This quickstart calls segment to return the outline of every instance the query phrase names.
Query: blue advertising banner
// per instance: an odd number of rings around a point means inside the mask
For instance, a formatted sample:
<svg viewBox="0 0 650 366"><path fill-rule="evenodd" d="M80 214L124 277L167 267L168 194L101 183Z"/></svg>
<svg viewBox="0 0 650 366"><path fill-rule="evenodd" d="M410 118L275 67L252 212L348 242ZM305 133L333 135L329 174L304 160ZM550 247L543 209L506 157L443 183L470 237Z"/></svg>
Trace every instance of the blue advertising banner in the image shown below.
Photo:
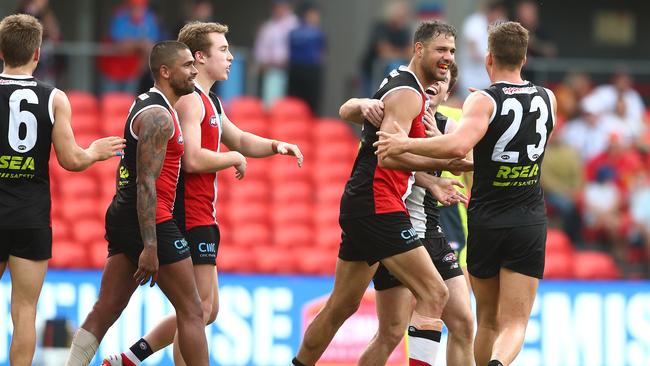
<svg viewBox="0 0 650 366"><path fill-rule="evenodd" d="M542 281L527 332L524 348L515 365L602 366L650 365L650 282L570 282ZM217 322L206 328L211 364L223 366L254 365L288 365L297 348L305 326L325 300L332 286L332 279L328 277L239 275L222 274L220 278L220 308ZM48 273L38 307L37 329L48 319L67 317L75 328L83 321L94 303L99 290L100 271L52 271ZM142 287L136 291L120 319L107 333L92 364L99 365L103 356L124 350L173 310L158 288ZM358 314L343 327L324 356L328 365L353 365L359 353L376 330L376 320L372 311L374 296L370 290ZM9 347L12 330L10 311L11 286L8 272L0 282L0 365L9 365ZM172 365L171 346L147 359L146 365ZM34 365L61 365L39 347ZM392 365L404 364L405 351L401 346L392 359ZM444 354L438 354L438 365L444 365Z"/></svg>

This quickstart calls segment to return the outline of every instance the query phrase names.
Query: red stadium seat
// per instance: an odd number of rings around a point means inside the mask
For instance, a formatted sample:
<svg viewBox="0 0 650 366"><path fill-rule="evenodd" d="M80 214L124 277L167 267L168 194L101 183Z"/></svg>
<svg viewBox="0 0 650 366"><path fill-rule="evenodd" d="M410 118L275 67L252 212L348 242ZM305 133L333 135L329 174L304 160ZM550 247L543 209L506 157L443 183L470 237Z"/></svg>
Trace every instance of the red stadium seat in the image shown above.
<svg viewBox="0 0 650 366"><path fill-rule="evenodd" d="M255 272L256 264L256 256L252 253L250 248L242 247L228 246L220 246L217 259L217 267L220 272L239 272L250 273Z"/></svg>
<svg viewBox="0 0 650 366"><path fill-rule="evenodd" d="M72 116L73 120L77 116L86 115L99 116L99 104L97 99L94 94L81 91L71 90L66 92L68 98L70 102L72 110Z"/></svg>
<svg viewBox="0 0 650 366"><path fill-rule="evenodd" d="M338 248L341 242L341 230L338 224L319 227L321 226L316 227L314 238L315 242L314 244L319 247L330 248Z"/></svg>
<svg viewBox="0 0 650 366"><path fill-rule="evenodd" d="M61 214L70 224L75 225L77 220L86 219L97 219L95 220L103 219L107 206L102 207L98 203L98 198L69 198L64 201L57 203L62 206L62 210Z"/></svg>
<svg viewBox="0 0 650 366"><path fill-rule="evenodd" d="M101 123L103 135L109 136L113 136L124 137L124 132L126 120L126 116L106 116L108 117L101 116Z"/></svg>
<svg viewBox="0 0 650 366"><path fill-rule="evenodd" d="M134 96L128 93L112 92L114 93L107 93L101 97L101 114L103 118L109 117L113 117L120 118L123 120L125 120L129 112L131 106L134 102Z"/></svg>
<svg viewBox="0 0 650 366"><path fill-rule="evenodd" d="M332 163L343 163L351 167L356 157L358 149L358 144L354 144L347 141L341 141L333 140L329 142L319 143L314 153L316 162L319 166Z"/></svg>
<svg viewBox="0 0 650 366"><path fill-rule="evenodd" d="M596 251L580 251L575 253L574 259L575 271L575 276L577 279L592 280L610 280L619 279L621 275L620 271L610 254Z"/></svg>
<svg viewBox="0 0 650 366"><path fill-rule="evenodd" d="M314 142L315 141L328 143L334 141L358 142L358 138L354 133L352 129L348 123L337 119L326 118L316 119L312 129Z"/></svg>
<svg viewBox="0 0 650 366"><path fill-rule="evenodd" d="M275 102L269 112L271 119L279 121L285 120L312 119L312 112L306 102L300 99L292 97L286 97Z"/></svg>
<svg viewBox="0 0 650 366"><path fill-rule="evenodd" d="M265 224L269 222L269 215L271 215L270 205L262 202L245 202L247 203L232 201L228 205L226 211L221 213L228 216L228 220L233 227L238 227L244 224L249 224L254 223Z"/></svg>
<svg viewBox="0 0 650 366"><path fill-rule="evenodd" d="M269 136L275 139L294 143L298 143L299 141L304 145L312 142L312 129L314 125L310 119L297 119L293 120L281 119L272 119L270 125Z"/></svg>
<svg viewBox="0 0 650 366"><path fill-rule="evenodd" d="M299 259L291 252L274 247L265 246L255 247L254 252L257 272L266 273L278 273L287 274L296 272L296 261Z"/></svg>
<svg viewBox="0 0 650 366"><path fill-rule="evenodd" d="M65 179L59 181L59 191L64 199L73 198L97 198L100 192L99 187L96 180L89 176L82 174L76 174L65 178Z"/></svg>
<svg viewBox="0 0 650 366"><path fill-rule="evenodd" d="M105 228L103 220L97 219L84 219L75 222L72 228L74 235L76 241L81 245L86 246L99 242L104 242Z"/></svg>
<svg viewBox="0 0 650 366"><path fill-rule="evenodd" d="M236 123L243 119L254 119L265 118L266 114L263 103L260 99L253 97L243 96L234 98L230 101L226 107L226 112L230 120Z"/></svg>
<svg viewBox="0 0 650 366"><path fill-rule="evenodd" d="M91 268L97 269L101 269L104 267L107 257L108 253L107 246L107 241L103 240L101 241L96 241L88 245L87 244L88 266Z"/></svg>
<svg viewBox="0 0 650 366"><path fill-rule="evenodd" d="M327 205L325 206L333 205L338 206L340 202L344 189L344 181L340 184L329 184L329 182L324 184L319 181L320 180L315 179L316 184L316 203L319 205Z"/></svg>
<svg viewBox="0 0 650 366"><path fill-rule="evenodd" d="M259 136L266 137L269 135L269 121L265 118L242 118L237 120L231 119L231 122L243 131L251 133Z"/></svg>
<svg viewBox="0 0 650 366"><path fill-rule="evenodd" d="M227 232L231 233L230 238L232 244L237 246L252 247L263 245L263 246L270 245L272 240L272 235L271 230L268 224L256 223L252 223L250 224L245 224L235 227L220 228L221 233Z"/></svg>
<svg viewBox="0 0 650 366"><path fill-rule="evenodd" d="M334 274L337 260L337 250L321 250L309 247L305 247L297 250L295 252L298 259L296 265L301 274L330 275Z"/></svg>
<svg viewBox="0 0 650 366"><path fill-rule="evenodd" d="M54 243L61 241L61 242L65 241L69 241L71 239L72 235L70 228L66 220L57 217L53 217L51 221L52 229L52 238Z"/></svg>
<svg viewBox="0 0 650 366"><path fill-rule="evenodd" d="M278 181L273 184L272 190L272 199L274 204L284 204L298 202L298 203L302 202L307 203L313 202L314 196L314 192L313 185L303 181Z"/></svg>
<svg viewBox="0 0 650 366"><path fill-rule="evenodd" d="M318 186L331 185L340 186L341 192L343 192L343 188L350 176L352 170L353 164L344 162L332 162L328 164L320 164L317 168L313 170L313 180Z"/></svg>
<svg viewBox="0 0 650 366"><path fill-rule="evenodd" d="M74 133L77 138L82 134L92 134L99 135L101 132L101 126L99 116L94 114L81 114L72 117L71 125ZM80 145L85 148L86 146Z"/></svg>
<svg viewBox="0 0 650 366"><path fill-rule="evenodd" d="M276 228L287 225L298 224L304 224L311 225L313 222L313 206L311 203L303 202L296 202L292 203L273 205L267 214L271 214L271 219L274 228Z"/></svg>
<svg viewBox="0 0 650 366"><path fill-rule="evenodd" d="M87 256L83 248L72 241L58 241L53 245L52 252L52 257L49 261L49 266L53 268L86 268L88 264L87 260Z"/></svg>
<svg viewBox="0 0 650 366"><path fill-rule="evenodd" d="M271 181L275 182L294 181L299 181L311 182L311 175L312 171L310 167L314 166L306 162L302 167L299 168L295 160L284 156L278 156L270 158L270 162L267 173Z"/></svg>
<svg viewBox="0 0 650 366"><path fill-rule="evenodd" d="M296 223L288 224L288 223L281 226L275 226L273 233L273 245L276 247L285 247L287 248L310 244L314 241L314 233L311 225L302 223Z"/></svg>
<svg viewBox="0 0 650 366"><path fill-rule="evenodd" d="M251 180L246 177L242 180L231 184L228 190L229 200L235 203L242 204L244 205L249 202L269 202L271 195L271 190L269 184L263 181L255 180Z"/></svg>
<svg viewBox="0 0 650 366"><path fill-rule="evenodd" d="M574 278L574 269L575 263L573 255L562 252L551 253L547 252L545 260L544 279L570 279Z"/></svg>
<svg viewBox="0 0 650 366"><path fill-rule="evenodd" d="M549 229L547 233L546 250L546 254L553 253L558 253L573 254L574 248L569 238L563 231L555 229Z"/></svg>

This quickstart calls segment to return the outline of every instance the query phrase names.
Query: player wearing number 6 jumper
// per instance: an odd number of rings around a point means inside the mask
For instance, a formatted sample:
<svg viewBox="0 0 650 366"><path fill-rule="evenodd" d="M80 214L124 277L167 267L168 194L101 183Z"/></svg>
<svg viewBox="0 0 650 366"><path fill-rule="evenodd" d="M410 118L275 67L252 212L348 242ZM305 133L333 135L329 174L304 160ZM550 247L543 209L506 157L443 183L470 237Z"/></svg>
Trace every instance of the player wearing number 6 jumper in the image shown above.
<svg viewBox="0 0 650 366"><path fill-rule="evenodd" d="M32 75L39 61L42 36L42 25L32 16L20 14L6 17L0 23L0 53L4 62L4 69L0 79L0 278L8 264L11 270L12 289L11 300L11 311L13 331L9 358L11 365L31 365L35 347L35 324L36 306L52 251L52 233L50 223L50 209L51 203L48 165L52 143L60 166L71 171L82 171L97 161L104 160L116 155L125 147L123 138L111 137L96 140L85 150L76 145L70 122L71 108L65 93L36 79Z"/></svg>
<svg viewBox="0 0 650 366"><path fill-rule="evenodd" d="M493 83L488 89L472 93L465 102L459 127L454 133L428 139L409 139L403 131L391 134L384 132L377 133L383 137L376 144L380 159L406 152L441 158L463 157L474 147L474 182L468 213L469 232L467 257L468 269L477 303L478 330L475 342L475 359L478 366L509 365L520 351L539 281L543 274L546 232L546 218L542 189L539 181L546 143L554 127L556 111L556 99L551 91L521 79L521 68L524 64L529 34L518 22L505 22L491 27L489 31L488 50L485 61L487 71Z"/></svg>

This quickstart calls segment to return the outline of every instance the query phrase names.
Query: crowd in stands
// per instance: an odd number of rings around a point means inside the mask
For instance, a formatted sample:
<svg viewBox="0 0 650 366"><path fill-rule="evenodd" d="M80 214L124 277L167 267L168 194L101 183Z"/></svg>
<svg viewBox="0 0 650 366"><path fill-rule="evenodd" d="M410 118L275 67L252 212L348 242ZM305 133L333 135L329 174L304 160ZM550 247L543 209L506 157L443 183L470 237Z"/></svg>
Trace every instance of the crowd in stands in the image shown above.
<svg viewBox="0 0 650 366"><path fill-rule="evenodd" d="M357 140L341 121L319 119L327 40L320 23L320 9L309 2L294 6L290 0L273 0L271 16L259 28L251 53L259 71L259 98L240 97L227 104L229 117L245 130L299 144L307 159L301 172L272 159L267 163L252 162L245 180L237 183L228 171L222 174L218 212L224 228L224 249L218 252L225 270L255 270L282 272L330 273L339 239L337 219L340 194L353 162ZM650 277L650 133L646 105L634 86L632 76L623 69L615 70L609 84L594 86L588 74L568 72L563 82L551 86L557 94L559 121L547 148L542 177L551 225L549 242L561 252L588 249L611 254L623 277ZM74 115L73 124L82 145L102 134L122 134L124 119L134 94L148 88L151 82L145 63L151 44L174 35L174 30L164 28L147 0L124 0L114 11L102 40L113 51L96 60L100 76L99 96L77 92L69 93ZM54 267L101 267L105 253L102 218L114 190L114 167L107 161L85 174L72 177L53 165L53 224L55 236ZM460 66L459 88L455 92L457 104L468 94L467 88L488 86L483 64L484 51L487 47L487 24L505 18L517 19L531 31L529 58L557 57L558 50L540 23L537 2L522 0L510 10L499 1L486 1L459 26L457 62ZM407 1L392 1L369 33L368 43L360 57L360 94L373 94L375 74L380 74L409 58L411 29L414 17ZM44 24L46 44L62 40L58 22L47 0L22 0L18 10L36 15ZM212 1L191 1L187 19L216 20ZM45 51L36 76L52 82L58 65ZM298 252L312 253L313 261L301 265L285 259ZM566 258L549 261L552 271ZM527 77L534 78L533 70L527 70Z"/></svg>

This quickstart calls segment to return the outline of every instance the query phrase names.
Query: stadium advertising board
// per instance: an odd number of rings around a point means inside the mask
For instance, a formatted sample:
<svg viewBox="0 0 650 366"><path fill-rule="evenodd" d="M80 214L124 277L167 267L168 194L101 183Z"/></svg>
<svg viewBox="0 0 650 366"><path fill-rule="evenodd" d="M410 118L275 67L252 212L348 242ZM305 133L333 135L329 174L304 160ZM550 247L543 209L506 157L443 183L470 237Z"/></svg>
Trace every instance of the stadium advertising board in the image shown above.
<svg viewBox="0 0 650 366"><path fill-rule="evenodd" d="M589 283L544 281L541 285L526 336L525 346L516 365L597 366L650 365L650 282L593 282ZM221 301L218 321L206 329L211 364L225 366L252 365L288 365L298 346L301 334L325 300L332 286L332 278L287 276L220 275ZM38 326L42 326L45 320L65 316L75 328L81 323L94 303L99 289L100 272L50 271L47 276L39 304ZM99 350L101 356L127 348L172 309L159 290L142 287L136 291L122 317L107 334ZM323 365L353 365L361 351L376 329L373 292L369 291L357 315L342 328L323 358ZM9 300L11 287L6 274L0 283L0 365L8 365L11 326ZM150 357L145 365L172 365L171 348ZM403 344L391 359L391 365L405 365L406 354ZM55 358L39 349L35 365L53 364ZM438 365L444 365L444 353L438 354ZM92 365L99 365L97 357Z"/></svg>

